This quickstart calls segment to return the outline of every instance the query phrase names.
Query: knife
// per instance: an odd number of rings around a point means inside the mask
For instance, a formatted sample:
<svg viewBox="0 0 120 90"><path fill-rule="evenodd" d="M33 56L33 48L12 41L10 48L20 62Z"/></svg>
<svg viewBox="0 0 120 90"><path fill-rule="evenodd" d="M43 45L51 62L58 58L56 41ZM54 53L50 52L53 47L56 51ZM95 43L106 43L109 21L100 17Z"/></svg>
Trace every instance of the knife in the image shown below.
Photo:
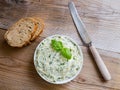
<svg viewBox="0 0 120 90"><path fill-rule="evenodd" d="M73 20L77 29L80 36L84 44L89 48L91 52L98 67L100 72L101 72L102 75L105 80L110 80L111 78L111 76L107 68L102 59L94 45L93 45L89 35L88 34L86 30L85 26L80 17L74 4L74 2L70 1L72 2L69 2L68 6Z"/></svg>

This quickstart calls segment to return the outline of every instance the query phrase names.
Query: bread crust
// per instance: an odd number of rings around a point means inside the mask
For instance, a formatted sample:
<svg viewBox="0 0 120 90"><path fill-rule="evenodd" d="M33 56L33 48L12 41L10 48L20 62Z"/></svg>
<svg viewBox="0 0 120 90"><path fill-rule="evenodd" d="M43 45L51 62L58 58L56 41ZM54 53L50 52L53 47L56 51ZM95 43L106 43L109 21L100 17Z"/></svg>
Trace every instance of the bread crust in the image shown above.
<svg viewBox="0 0 120 90"><path fill-rule="evenodd" d="M36 31L33 36L32 35L31 41L35 40L43 31L44 27L44 23L43 20L38 17L33 17L34 21L35 19L38 26L37 30Z"/></svg>

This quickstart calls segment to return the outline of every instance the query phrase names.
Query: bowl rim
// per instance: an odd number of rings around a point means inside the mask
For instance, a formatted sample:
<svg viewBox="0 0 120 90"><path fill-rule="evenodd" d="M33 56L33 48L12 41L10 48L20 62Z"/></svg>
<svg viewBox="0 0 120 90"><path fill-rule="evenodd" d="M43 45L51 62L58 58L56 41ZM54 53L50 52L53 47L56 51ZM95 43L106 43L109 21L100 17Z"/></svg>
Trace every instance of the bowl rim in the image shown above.
<svg viewBox="0 0 120 90"><path fill-rule="evenodd" d="M36 47L36 48L34 52L34 66L37 72L41 78L49 83L54 84L64 84L69 82L77 77L81 71L83 66L83 55L82 50L80 46L81 45L79 45L70 37L66 35L54 34L56 35L52 35L47 37L40 41L40 42ZM36 54L37 51L41 43L48 38L55 37L56 36L61 36L66 37L71 40L75 45L76 43L76 45L79 50L81 55L81 59L79 60L82 60L80 69L79 69L75 75L69 79L68 80L64 80L59 82L51 82L45 78L43 77L45 76L43 76L37 71L35 62Z"/></svg>

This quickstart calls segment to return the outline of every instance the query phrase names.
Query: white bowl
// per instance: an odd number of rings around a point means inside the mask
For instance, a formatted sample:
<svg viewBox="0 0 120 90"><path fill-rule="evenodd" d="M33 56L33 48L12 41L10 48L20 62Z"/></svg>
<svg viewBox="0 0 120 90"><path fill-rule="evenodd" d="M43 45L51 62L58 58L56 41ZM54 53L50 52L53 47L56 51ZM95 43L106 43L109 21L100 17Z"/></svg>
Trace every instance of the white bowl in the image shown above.
<svg viewBox="0 0 120 90"><path fill-rule="evenodd" d="M34 63L37 73L46 81L53 84L63 84L69 82L75 78L80 72L82 68L83 64L83 56L81 48L79 46L74 40L67 36L61 35L54 35L50 36L41 41L38 45L35 51L34 56ZM67 74L65 73L66 75L63 80L58 80L58 77L56 81L52 81L48 79L50 79L49 77L51 76L52 77L53 75L54 80L57 76L61 75L60 71L59 74L55 76L54 75L58 73L55 73L52 75L51 71L50 73L49 70L43 71L45 66L47 70L48 69L47 66L49 67L50 65L50 63L48 64L47 65L48 61L47 62L43 62L43 60L47 60L43 58L45 58L44 55L40 56L41 54L38 53L47 52L44 54L50 53L48 54L53 55L51 54L55 52L48 52L47 50L49 49L44 49L48 46L47 45L51 44L49 43L54 37L54 39L58 39L58 37L60 37L64 39L65 40L67 40L63 42L65 42L68 40L69 42L74 44L74 48L75 46L77 49L79 54L78 55L76 58L78 59L74 60L72 56L72 59L67 62L65 61L64 60L65 64L66 65L64 65L65 69L63 71L66 69L67 70L68 70ZM61 62L61 61L57 62L56 60L55 62L53 62L54 64L50 66L52 67L53 71L55 71L54 68L56 68L55 63L56 62L58 63ZM74 67L72 69L71 67L73 66L70 66L70 70L67 68L69 67L66 67L65 66L67 65L69 65L67 66L72 65L71 64L71 62ZM44 44L44 45L46 47L42 48L43 46L42 44L43 42L48 44ZM71 73L70 71L71 70L74 69L74 72L76 73ZM50 76L44 76L46 75L48 74L48 72ZM63 59L62 60L63 62L64 56L63 58L61 58L59 60ZM79 66L79 68L77 71L77 66ZM56 52L58 54L56 55L61 55L59 54L58 53L60 52ZM75 54L73 52L74 57L77 53ZM39 52L39 51L43 49L43 51ZM74 74L73 76L68 76L71 75ZM77 63L74 65L73 63ZM68 46L69 46L69 45L67 42ZM77 64L78 61L79 64ZM61 57L62 57L63 56L59 56ZM53 57L52 60L54 59ZM57 69L56 71L58 72ZM73 46L71 43L72 46L71 47ZM57 58L56 56L55 58ZM50 58L49 60L51 60ZM40 58L42 59L39 59ZM40 62L42 63L39 63ZM40 64L42 65L39 65Z"/></svg>

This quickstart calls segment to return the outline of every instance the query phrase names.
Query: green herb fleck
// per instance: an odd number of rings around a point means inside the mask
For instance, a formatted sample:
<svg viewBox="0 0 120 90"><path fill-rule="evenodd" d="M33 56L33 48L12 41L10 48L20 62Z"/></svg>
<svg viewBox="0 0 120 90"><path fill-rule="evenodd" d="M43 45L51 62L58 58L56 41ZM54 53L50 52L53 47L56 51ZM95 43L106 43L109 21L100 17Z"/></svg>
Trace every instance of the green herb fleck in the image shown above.
<svg viewBox="0 0 120 90"><path fill-rule="evenodd" d="M60 65L64 65L66 63L60 63Z"/></svg>
<svg viewBox="0 0 120 90"><path fill-rule="evenodd" d="M52 60L51 62L50 60L49 65L52 64Z"/></svg>
<svg viewBox="0 0 120 90"><path fill-rule="evenodd" d="M42 44L43 45L44 45L43 41Z"/></svg>

